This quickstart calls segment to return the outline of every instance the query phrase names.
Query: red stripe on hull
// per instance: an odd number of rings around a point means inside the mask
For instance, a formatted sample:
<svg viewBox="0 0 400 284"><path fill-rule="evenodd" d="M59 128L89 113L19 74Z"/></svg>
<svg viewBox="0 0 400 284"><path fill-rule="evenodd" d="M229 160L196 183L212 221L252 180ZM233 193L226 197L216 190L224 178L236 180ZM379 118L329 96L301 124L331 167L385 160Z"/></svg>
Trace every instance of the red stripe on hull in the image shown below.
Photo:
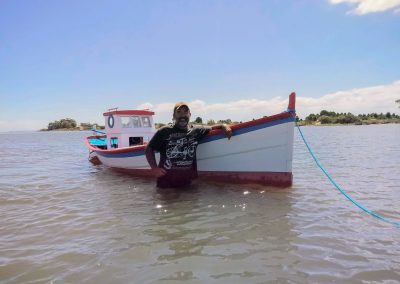
<svg viewBox="0 0 400 284"><path fill-rule="evenodd" d="M200 179L221 182L225 183L244 184L256 184L273 186L280 187L288 187L292 186L293 176L291 172L226 172L211 172L201 171L198 173ZM114 168L113 166L112 170L118 172L141 177L154 177L150 169L132 169Z"/></svg>
<svg viewBox="0 0 400 284"><path fill-rule="evenodd" d="M291 172L221 172L203 171L199 171L199 177L203 179L210 180L227 183L252 184L257 184L274 186L279 187L288 187L292 186L293 176Z"/></svg>
<svg viewBox="0 0 400 284"><path fill-rule="evenodd" d="M292 92L289 97L289 100L288 109L294 111L295 109L296 96L295 92Z"/></svg>
<svg viewBox="0 0 400 284"><path fill-rule="evenodd" d="M154 115L155 113L151 111L145 110L114 110L112 111L111 111L103 113L103 116L116 115Z"/></svg>

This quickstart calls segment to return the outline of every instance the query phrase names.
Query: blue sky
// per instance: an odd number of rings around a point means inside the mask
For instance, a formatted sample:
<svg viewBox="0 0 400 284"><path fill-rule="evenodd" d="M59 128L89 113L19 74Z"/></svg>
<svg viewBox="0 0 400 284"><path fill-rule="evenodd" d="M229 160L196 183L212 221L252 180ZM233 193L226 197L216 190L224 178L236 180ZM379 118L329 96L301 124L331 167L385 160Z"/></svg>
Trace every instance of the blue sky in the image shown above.
<svg viewBox="0 0 400 284"><path fill-rule="evenodd" d="M104 124L102 114L107 108L117 107L121 109L150 108L157 112L156 121L165 122L170 120L173 102L184 100L192 104L192 114L203 118L244 120L281 111L285 108L287 97L291 91L296 91L298 98L297 108L300 117L324 109L357 113L399 111L394 100L400 97L400 1L344 0L286 0L166 1L103 1L1 0L0 5L0 131L35 129L45 128L50 121L70 117L80 122L96 122Z"/></svg>

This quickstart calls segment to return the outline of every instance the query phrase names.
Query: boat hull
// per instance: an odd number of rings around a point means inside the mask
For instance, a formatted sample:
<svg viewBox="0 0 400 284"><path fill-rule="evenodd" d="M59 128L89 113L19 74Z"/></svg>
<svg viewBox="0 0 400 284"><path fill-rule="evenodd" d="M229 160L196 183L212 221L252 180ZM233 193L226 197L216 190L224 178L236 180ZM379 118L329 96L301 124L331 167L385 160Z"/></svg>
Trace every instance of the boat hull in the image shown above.
<svg viewBox="0 0 400 284"><path fill-rule="evenodd" d="M223 137L207 137L204 142L199 145L197 153L198 172L201 177L225 182L244 183L254 183L266 185L283 186L290 186L293 180L292 173L293 140L294 130L294 119L291 117L288 117L270 121L266 120L264 122L256 121L234 131L234 136L229 140Z"/></svg>
<svg viewBox="0 0 400 284"><path fill-rule="evenodd" d="M294 118L292 113L286 112L280 114L255 120L232 126L233 134L229 141L221 131L212 131L199 145L197 151L197 167L200 178L210 180L234 183L252 183L285 187L291 185L293 180L292 171L293 138L294 132ZM96 148L86 139L87 145L98 157L102 164L111 168L138 176L150 176L151 172L144 153L145 147L144 145L118 149L106 150Z"/></svg>

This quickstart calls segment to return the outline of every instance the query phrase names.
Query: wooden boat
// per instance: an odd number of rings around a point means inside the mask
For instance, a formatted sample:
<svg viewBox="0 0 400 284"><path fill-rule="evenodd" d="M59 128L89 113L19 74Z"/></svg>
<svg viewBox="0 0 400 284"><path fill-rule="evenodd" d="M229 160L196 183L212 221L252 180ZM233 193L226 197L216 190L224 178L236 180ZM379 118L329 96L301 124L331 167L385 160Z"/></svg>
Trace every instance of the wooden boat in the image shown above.
<svg viewBox="0 0 400 284"><path fill-rule="evenodd" d="M231 125L233 132L232 137L229 141L220 130L212 130L199 144L197 150L197 167L200 178L233 183L252 183L285 187L291 185L293 180L292 169L292 161L295 118L295 92L289 96L288 109L278 114L267 116L247 122ZM153 118L154 112L147 110L123 110L113 109L103 114L106 122L105 135L94 135L85 138L85 142L91 153L91 161L95 164L102 164L110 168L139 176L150 176L151 172L144 153L147 144L155 132ZM177 155L187 155L187 149L177 149Z"/></svg>

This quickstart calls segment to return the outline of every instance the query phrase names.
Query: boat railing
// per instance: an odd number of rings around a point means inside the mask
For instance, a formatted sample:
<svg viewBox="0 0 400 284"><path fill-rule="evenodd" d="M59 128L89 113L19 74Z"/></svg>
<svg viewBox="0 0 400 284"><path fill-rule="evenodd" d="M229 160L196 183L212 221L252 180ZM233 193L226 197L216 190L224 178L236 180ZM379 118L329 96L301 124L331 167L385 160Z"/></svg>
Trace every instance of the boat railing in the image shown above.
<svg viewBox="0 0 400 284"><path fill-rule="evenodd" d="M94 129L91 129L91 131L94 131L92 132L97 133L105 135L106 133L105 132Z"/></svg>

